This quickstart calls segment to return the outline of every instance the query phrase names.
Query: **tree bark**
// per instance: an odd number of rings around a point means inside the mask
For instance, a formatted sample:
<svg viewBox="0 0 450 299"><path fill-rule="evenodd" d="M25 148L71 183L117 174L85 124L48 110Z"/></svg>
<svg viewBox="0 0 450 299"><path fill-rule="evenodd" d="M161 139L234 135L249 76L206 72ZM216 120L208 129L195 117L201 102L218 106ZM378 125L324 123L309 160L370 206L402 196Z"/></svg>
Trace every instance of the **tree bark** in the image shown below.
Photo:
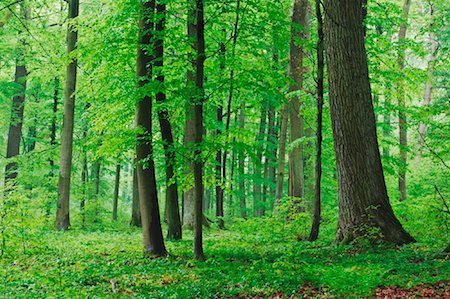
<svg viewBox="0 0 450 299"><path fill-rule="evenodd" d="M186 190L184 190L183 197L183 227L190 229L192 229L194 225L195 188L189 183ZM195 113L194 102L189 98L186 103L186 116L184 140L185 148L191 149L195 143ZM192 0L188 0L188 11L187 36L193 51L197 51L198 47L196 38L197 34L195 9L195 5ZM196 68L194 54L188 53L190 62L191 60L191 65L187 71L187 85L186 91L189 96L195 94L195 75L193 69ZM187 168L185 171L185 177L189 178L194 172L194 166L193 157L189 157Z"/></svg>
<svg viewBox="0 0 450 299"><path fill-rule="evenodd" d="M113 204L112 219L113 221L117 221L118 205L119 190L120 184L120 178L121 166L119 162L116 166L115 184L113 200Z"/></svg>
<svg viewBox="0 0 450 299"><path fill-rule="evenodd" d="M290 49L289 70L289 74L292 80L289 86L289 91L298 93L303 91L303 75L304 71L303 60L305 55L304 42L307 37L307 32L309 28L310 8L309 0L294 0L292 16ZM303 117L301 114L301 98L298 94L292 96L289 102L289 108L290 130L289 142L294 145L289 152L289 166L288 195L293 197L304 198L304 156L303 145L299 140L304 136Z"/></svg>
<svg viewBox="0 0 450 299"><path fill-rule="evenodd" d="M194 219L194 259L200 260L204 259L202 230L203 216L203 197L204 195L203 180L202 142L204 129L203 122L204 82L204 64L206 56L205 57L204 22L204 9L203 0L196 0L195 18L196 22L196 40L197 50L195 63L196 65L196 74L195 78L196 88L196 97L190 100L194 100L194 121L195 125L194 138L195 142L194 161L194 182L195 186Z"/></svg>
<svg viewBox="0 0 450 299"><path fill-rule="evenodd" d="M141 16L139 23L139 44L137 52L137 70L138 86L142 93L142 97L138 103L136 118L138 130L136 151L137 159L137 173L142 227L144 250L146 255L150 257L156 257L165 256L167 253L164 243L161 226L153 155L152 134L152 99L150 95L144 92L143 88L149 83L152 77L152 64L153 59L152 52L145 49L152 46L155 38L153 34L154 26L155 4L155 0L140 2Z"/></svg>
<svg viewBox="0 0 450 299"><path fill-rule="evenodd" d="M399 129L399 141L400 159L402 163L399 172L399 178L398 185L400 196L400 200L403 201L407 199L406 182L407 158L407 120L405 112L406 108L405 87L404 89L405 81L403 78L403 73L405 66L405 49L404 40L406 36L408 17L411 4L411 0L405 0L402 14L403 22L401 25L398 36L399 46L399 54L397 60L400 72L400 76L397 82L398 103Z"/></svg>
<svg viewBox="0 0 450 299"><path fill-rule="evenodd" d="M397 244L402 244L414 242L413 238L405 231L392 210L387 193L377 140L375 118L371 96L366 51L364 43L363 9L361 0L324 0L324 8L326 12L325 25L325 36L330 102L338 178L339 216L336 242L347 243L360 236L376 239L382 239L387 242ZM374 229L378 230L378 234L374 234Z"/></svg>
<svg viewBox="0 0 450 299"><path fill-rule="evenodd" d="M135 166L133 169L132 194L132 212L130 224L132 226L140 227L142 226L140 209L139 196L139 192L137 176L137 171Z"/></svg>
<svg viewBox="0 0 450 299"><path fill-rule="evenodd" d="M77 75L77 60L73 53L76 49L76 45L78 37L78 28L74 27L73 20L78 17L79 9L79 0L69 0L69 15L68 13L69 22L67 32L67 53L71 58L70 62L67 66L66 73L66 78L64 94L64 111L63 124L61 136L60 167L59 174L57 211L55 224L55 228L59 230L68 230L70 226L69 208L71 181L72 156L73 144L74 118L75 98L75 94Z"/></svg>
<svg viewBox="0 0 450 299"><path fill-rule="evenodd" d="M276 201L279 202L283 196L283 189L285 169L286 149L287 130L288 124L289 112L289 108L287 105L283 105L282 108L281 121L281 125L279 143L279 153L277 175L276 197Z"/></svg>
<svg viewBox="0 0 450 299"><path fill-rule="evenodd" d="M311 231L308 240L310 241L314 241L318 239L321 217L321 187L322 165L322 151L323 129L323 116L324 94L324 66L325 62L324 55L324 43L323 20L320 0L315 0L316 18L317 18L318 26L317 30L318 34L317 51L316 49L317 57L317 133L316 131L317 139L317 151L316 156L315 181L314 200Z"/></svg>
<svg viewBox="0 0 450 299"><path fill-rule="evenodd" d="M168 228L167 236L169 239L178 240L182 238L182 231L178 199L178 185L174 170L174 166L176 162L176 158L174 146L174 142L172 130L167 109L164 107L158 110L158 116L164 148L166 161L166 204ZM155 60L154 64L157 69L157 80L161 86L156 95L156 102L163 105L166 101L166 94L164 90L164 48L164 36L166 13L166 5L158 2L156 9L158 16L157 15L156 32L157 36L155 44Z"/></svg>
<svg viewBox="0 0 450 299"><path fill-rule="evenodd" d="M436 36L433 32L434 18L434 8L432 2L430 2L430 16L431 20L429 26L430 51L430 55L428 61L427 69L427 73L428 77L425 86L425 91L422 106L425 107L431 104L432 100L433 76L434 66L437 59L437 51L438 45ZM420 160L422 153L422 151L427 133L427 125L421 121L418 128L419 136L419 143L418 141L416 160Z"/></svg>
<svg viewBox="0 0 450 299"><path fill-rule="evenodd" d="M16 59L15 76L14 82L20 87L12 100L10 122L8 134L7 149L6 158L8 159L16 157L20 154L20 144L22 137L22 131L24 110L25 98L25 94L27 87L27 68L26 68L24 55L25 51L25 40L19 36L23 33L19 30L18 34L19 38L18 54ZM12 183L17 178L18 172L18 166L17 162L8 162L5 169L5 185ZM25 0L20 3L20 10L25 22L29 19L29 14Z"/></svg>
<svg viewBox="0 0 450 299"><path fill-rule="evenodd" d="M243 148L241 148L240 147L238 156L239 156L238 160L239 178L239 187L240 209L240 214L241 218L247 218L246 195L244 175L245 175L245 153ZM245 116L244 105L241 105L239 121L239 129L243 131L245 124Z"/></svg>
<svg viewBox="0 0 450 299"><path fill-rule="evenodd" d="M267 112L266 101L261 108L259 131L255 141L256 145L256 159L254 164L253 181L253 208L254 216L263 216L265 212L265 207L262 205L261 188L263 180L262 171L262 159L264 148L264 137L266 133Z"/></svg>

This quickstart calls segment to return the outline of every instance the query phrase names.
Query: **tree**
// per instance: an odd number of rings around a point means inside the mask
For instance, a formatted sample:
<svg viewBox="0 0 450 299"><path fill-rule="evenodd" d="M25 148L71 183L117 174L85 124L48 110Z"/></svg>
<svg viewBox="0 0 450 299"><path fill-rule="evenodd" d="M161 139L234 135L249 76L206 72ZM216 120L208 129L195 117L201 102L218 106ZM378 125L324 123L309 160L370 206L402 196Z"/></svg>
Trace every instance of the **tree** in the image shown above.
<svg viewBox="0 0 450 299"><path fill-rule="evenodd" d="M293 144L292 148L289 152L289 182L288 195L300 198L304 198L304 157L303 146L301 139L304 134L303 116L301 114L301 97L297 94L303 91L303 82L304 64L303 60L305 55L304 43L307 36L307 32L309 28L310 10L309 0L294 0L292 16L289 67L289 74L292 80L289 86L289 91L297 93L291 97L289 103L290 143Z"/></svg>
<svg viewBox="0 0 450 299"><path fill-rule="evenodd" d="M196 40L197 50L195 63L196 67L195 81L196 89L194 100L194 122L195 126L194 135L195 146L194 155L194 194L195 198L194 207L194 258L200 260L204 259L202 230L203 210L203 180L202 143L204 127L203 125L204 77L205 47L204 30L204 9L203 0L195 0Z"/></svg>
<svg viewBox="0 0 450 299"><path fill-rule="evenodd" d="M407 23L411 4L411 0L405 0L403 7L402 16L403 20L398 34L399 46L399 51L397 61L400 72L400 77L397 83L398 108L399 126L399 139L400 159L402 162L399 173L399 179L398 183L401 201L406 200L407 195L406 190L406 177L408 145L407 140L407 129L406 108L405 82L403 74L405 66L405 45L404 41L406 37Z"/></svg>
<svg viewBox="0 0 450 299"><path fill-rule="evenodd" d="M318 39L316 52L317 54L317 133L316 131L317 139L317 148L315 174L315 185L312 226L308 240L313 241L317 240L319 233L321 217L321 187L322 165L322 152L323 130L323 116L324 94L324 43L323 20L320 3L320 0L315 0L316 4L315 6L318 25L317 31L318 33Z"/></svg>
<svg viewBox="0 0 450 299"><path fill-rule="evenodd" d="M178 186L174 170L174 166L176 159L174 147L174 139L167 109L161 107L158 111L158 118L160 125L162 138L164 143L164 148L166 160L166 203L168 227L168 231L167 235L169 239L178 240L182 238L182 231L178 200ZM166 8L165 4L159 2L156 6L157 17L156 28L155 55L154 65L157 69L157 74L156 79L160 85L160 89L156 94L156 101L160 104L164 104L166 100L166 94L164 90L164 72L163 68L164 62L164 36Z"/></svg>
<svg viewBox="0 0 450 299"><path fill-rule="evenodd" d="M326 13L324 26L329 88L330 104L338 180L339 215L336 242L348 243L356 237L374 233L372 229L377 229L382 239L389 243L402 244L414 242L413 238L404 229L394 214L388 198L378 145L375 123L375 116L371 96L371 89L369 81L367 57L364 42L363 9L363 0L344 0L340 1L324 0L324 9Z"/></svg>
<svg viewBox="0 0 450 299"><path fill-rule="evenodd" d="M77 77L77 59L75 53L78 36L78 28L74 25L75 20L78 16L79 10L79 0L69 0L69 9L68 16L69 20L67 32L67 51L70 61L66 70L66 79L64 93L64 114L61 138L60 163L60 167L58 185L58 193L57 212L55 224L55 228L59 230L68 230L70 226L69 208L71 181L72 155L73 145L74 118L75 98L75 93Z"/></svg>
<svg viewBox="0 0 450 299"><path fill-rule="evenodd" d="M19 39L18 53L16 58L15 75L15 79L14 81L17 86L17 91L12 101L10 122L9 126L6 158L9 159L18 156L20 152L20 145L22 137L22 131L24 110L25 98L25 94L27 87L27 70L25 62L25 39L21 36L22 32L20 29L18 33L20 41ZM8 162L5 169L5 185L17 178L18 172L18 166L17 162ZM29 17L29 13L26 0L20 3L20 10L23 17L26 22Z"/></svg>
<svg viewBox="0 0 450 299"><path fill-rule="evenodd" d="M136 114L136 122L138 131L137 138L136 152L137 166L137 174L141 217L144 249L145 254L150 257L156 257L165 256L167 253L164 243L161 226L153 155L152 132L152 97L145 88L151 81L153 73L152 71L153 51L152 46L154 42L154 32L155 0L140 2L139 39L137 54L137 74L139 90L141 94L138 102Z"/></svg>
<svg viewBox="0 0 450 299"><path fill-rule="evenodd" d="M117 163L116 167L115 182L114 187L113 204L112 219L113 221L117 221L118 205L119 192L120 182L121 164L119 163Z"/></svg>

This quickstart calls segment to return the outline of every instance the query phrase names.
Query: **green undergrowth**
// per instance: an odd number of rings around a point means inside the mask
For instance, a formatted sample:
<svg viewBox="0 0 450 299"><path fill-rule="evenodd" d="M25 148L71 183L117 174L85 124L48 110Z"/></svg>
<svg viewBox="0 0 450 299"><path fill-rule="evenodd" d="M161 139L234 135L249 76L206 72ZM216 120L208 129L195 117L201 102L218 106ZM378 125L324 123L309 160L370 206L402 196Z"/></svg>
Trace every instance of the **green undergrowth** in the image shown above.
<svg viewBox="0 0 450 299"><path fill-rule="evenodd" d="M183 241L165 242L170 254L167 258L150 260L143 257L140 230L125 226L92 228L82 230L74 229L68 232L42 231L22 242L10 243L0 261L0 298L231 298L236 296L257 295L264 297L280 292L288 298L306 286L311 286L332 297L338 297L344 294L357 298L369 295L378 287L395 285L406 288L423 283L431 283L450 279L450 262L441 252L443 244L434 242L421 242L399 248L369 248L332 245L331 238L312 243L300 240L293 227L270 217L257 220L238 221L228 225L224 232L214 228L206 230L204 243L207 260L202 262L191 260L192 237L188 232Z"/></svg>

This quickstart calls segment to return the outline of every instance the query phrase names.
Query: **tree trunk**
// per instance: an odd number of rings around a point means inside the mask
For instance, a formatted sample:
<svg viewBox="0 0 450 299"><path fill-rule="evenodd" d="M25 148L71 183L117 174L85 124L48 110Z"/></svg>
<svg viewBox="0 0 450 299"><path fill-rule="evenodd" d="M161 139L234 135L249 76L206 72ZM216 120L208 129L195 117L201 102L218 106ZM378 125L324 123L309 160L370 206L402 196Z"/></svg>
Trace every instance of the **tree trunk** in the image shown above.
<svg viewBox="0 0 450 299"><path fill-rule="evenodd" d="M400 159L402 163L399 172L399 179L398 186L400 194L400 200L402 201L406 200L407 195L406 186L407 155L408 150L407 147L407 122L405 110L406 110L405 86L405 81L403 78L403 73L405 66L405 47L404 40L406 36L408 16L411 4L411 0L405 0L403 7L403 11L402 15L403 21L400 28L398 36L400 49L399 50L398 62L399 68L401 74L397 82L398 103L399 129L399 133Z"/></svg>
<svg viewBox="0 0 450 299"><path fill-rule="evenodd" d="M307 37L307 32L309 28L310 8L309 0L294 0L292 17L289 68L289 74L292 80L289 86L289 91L298 93L303 91L303 74L304 72L303 59L305 55L304 42ZM303 117L301 114L301 98L298 94L292 96L289 103L289 108L290 130L289 142L294 145L289 152L289 167L288 194L293 197L304 198L304 158L303 145L299 140L304 136Z"/></svg>
<svg viewBox="0 0 450 299"><path fill-rule="evenodd" d="M118 203L119 192L120 182L120 178L121 166L119 162L116 166L115 186L114 190L113 203L112 221L117 221Z"/></svg>
<svg viewBox="0 0 450 299"><path fill-rule="evenodd" d="M169 118L168 112L166 108L160 108L158 111L158 116L164 148L166 161L166 205L168 228L167 236L169 239L178 240L182 238L182 232L180 215L179 211L178 194L178 185L174 170L174 166L176 159L172 129ZM165 80L163 67L164 51L164 36L166 12L166 4L157 3L156 9L158 16L156 26L157 37L155 45L155 64L157 75L156 79L161 85L162 90L156 93L156 99L157 103L162 104L166 102L166 94L164 90L164 80Z"/></svg>
<svg viewBox="0 0 450 299"><path fill-rule="evenodd" d="M218 149L216 156L215 176L216 184L215 188L216 200L216 215L218 222L219 229L224 229L224 218L223 220L224 212L224 187L225 181L222 175L222 150ZM217 109L217 116L218 128L216 132L217 136L220 136L223 132L222 133L223 117L223 107L222 100ZM225 69L226 49L225 44L222 42L220 45L220 59L221 57L220 70L221 74L223 74Z"/></svg>
<svg viewBox="0 0 450 299"><path fill-rule="evenodd" d="M308 241L314 241L318 239L321 217L321 187L322 165L322 151L323 129L323 116L324 94L324 43L323 20L320 0L315 0L316 16L318 23L318 38L316 54L317 52L317 133L316 131L317 139L317 152L316 157L315 180L315 188L314 197L313 214L312 225Z"/></svg>
<svg viewBox="0 0 450 299"><path fill-rule="evenodd" d="M132 213L131 218L130 225L138 227L142 226L140 209L139 196L139 192L137 176L137 171L135 166L133 169L132 194Z"/></svg>
<svg viewBox="0 0 450 299"><path fill-rule="evenodd" d="M189 183L186 190L184 190L183 197L183 227L190 229L192 229L194 225L195 188ZM189 149L189 152L193 152L192 148L195 143L195 113L194 102L191 98L186 103L186 116L184 140L185 147ZM198 48L196 39L197 33L196 23L195 6L192 0L188 0L188 14L187 35L193 51L197 51ZM189 54L189 59L192 63L191 67L187 69L187 86L186 90L188 95L192 95L196 93L195 86L195 75L193 71L196 68L193 54ZM185 177L189 178L194 172L194 165L193 158L191 155L187 163L188 165L185 171Z"/></svg>
<svg viewBox="0 0 450 299"><path fill-rule="evenodd" d="M195 125L194 136L195 143L194 160L194 187L195 191L194 212L194 258L198 260L204 260L202 229L203 217L203 177L202 144L204 128L203 123L203 113L204 91L203 83L204 79L205 46L204 33L204 13L203 0L196 0L195 18L196 22L196 42L197 50L195 63L196 67L196 77L195 75L196 90L195 97L191 99L194 103L194 121Z"/></svg>
<svg viewBox="0 0 450 299"><path fill-rule="evenodd" d="M324 7L326 11L325 30L326 55L327 59L330 102L338 178L339 216L336 242L348 243L356 237L363 236L376 239L382 238L386 242L397 244L402 244L414 242L413 238L405 231L395 215L389 203L378 146L375 119L371 96L366 51L364 43L363 9L361 0L343 0L339 1L325 0ZM374 233L374 229L378 229L379 235Z"/></svg>
<svg viewBox="0 0 450 299"><path fill-rule="evenodd" d="M390 135L392 130L391 127L391 107L392 88L390 82L385 82L384 99L385 113L383 117L383 123L384 121L383 130L383 135L385 139L389 138ZM390 156L390 146L388 142L385 144L383 144L383 156L388 157Z"/></svg>
<svg viewBox="0 0 450 299"><path fill-rule="evenodd" d="M281 120L281 126L279 144L279 153L277 175L276 199L277 202L279 202L283 196L283 192L284 176L285 168L286 146L287 132L289 112L289 108L287 105L283 105L282 109Z"/></svg>
<svg viewBox="0 0 450 299"><path fill-rule="evenodd" d="M78 37L78 30L73 23L73 19L77 18L79 10L79 0L68 0L69 6L69 20L67 32L67 50L68 56L73 57L67 66L66 73L66 80L64 94L64 111L63 124L61 137L60 165L58 187L58 195L57 212L55 224L55 228L59 230L68 230L70 226L69 207L71 180L72 157L73 143L74 119L75 97L75 93L77 74L77 60L73 53L76 49L76 45Z"/></svg>
<svg viewBox="0 0 450 299"><path fill-rule="evenodd" d="M267 182L266 186L268 189L269 200L264 199L265 205L269 204L272 209L274 203L274 199L276 195L276 173L277 161L278 129L276 111L274 104L270 102L268 110L268 133L267 140L268 146L266 149L266 153L268 157L268 165Z"/></svg>
<svg viewBox="0 0 450 299"><path fill-rule="evenodd" d="M246 196L245 183L244 174L245 176L245 153L243 148L242 148L240 149L239 150L238 166L239 172L239 187L240 209L240 214L241 218L247 218ZM245 118L244 105L241 105L239 123L239 128L241 131L244 129L245 123Z"/></svg>
<svg viewBox="0 0 450 299"><path fill-rule="evenodd" d="M428 60L428 64L427 69L428 76L427 81L425 87L424 99L421 106L425 107L431 104L432 100L433 76L434 66L437 59L436 55L438 46L437 41L437 36L433 33L434 15L434 8L432 2L430 2L430 14L431 20L429 26L430 52L430 56ZM422 148L424 144L427 133L427 125L421 121L418 128L419 136L419 141L418 145L417 150L416 160L420 160L422 153Z"/></svg>
<svg viewBox="0 0 450 299"><path fill-rule="evenodd" d="M20 144L22 137L22 132L25 98L25 94L27 87L27 72L24 55L26 42L22 37L19 37L18 55L16 59L15 76L14 82L20 87L12 100L10 123L9 127L6 158L9 159L18 156L20 152ZM5 169L5 186L9 183L14 183L13 181L17 178L18 170L18 166L17 162L8 162ZM27 7L26 8L27 2L23 0L20 4L20 10L25 22L27 22L29 13ZM23 33L19 30L19 36Z"/></svg>
<svg viewBox="0 0 450 299"><path fill-rule="evenodd" d="M145 2L141 2L141 17L139 23L139 44L137 52L137 70L138 86L143 94L138 104L136 116L138 131L136 151L137 157L137 173L139 193L144 250L146 255L150 257L156 257L165 256L167 253L164 243L161 226L153 155L152 134L152 98L144 92L144 87L149 84L152 77L152 51L146 51L147 48L152 46L154 41L154 28L155 0Z"/></svg>
<svg viewBox="0 0 450 299"><path fill-rule="evenodd" d="M263 216L265 212L265 208L262 203L261 190L261 186L263 181L262 170L262 159L264 147L264 137L266 133L267 112L266 101L261 108L261 112L259 130L255 143L256 143L256 159L254 164L253 181L253 208L254 216Z"/></svg>

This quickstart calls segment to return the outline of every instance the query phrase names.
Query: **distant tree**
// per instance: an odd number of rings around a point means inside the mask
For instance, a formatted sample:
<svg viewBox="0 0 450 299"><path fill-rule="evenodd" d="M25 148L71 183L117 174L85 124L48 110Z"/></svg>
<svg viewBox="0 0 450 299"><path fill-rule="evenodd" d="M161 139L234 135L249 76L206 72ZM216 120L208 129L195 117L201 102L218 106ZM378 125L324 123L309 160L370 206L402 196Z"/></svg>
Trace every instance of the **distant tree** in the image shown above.
<svg viewBox="0 0 450 299"><path fill-rule="evenodd" d="M325 40L328 69L329 92L332 122L338 178L339 216L336 240L343 243L347 243L357 237L373 233L373 228L378 229L382 239L389 243L402 244L414 242L410 234L405 231L395 215L390 205L385 183L378 145L369 79L367 58L364 42L363 9L363 0L344 0L338 1L324 0L325 17Z"/></svg>

